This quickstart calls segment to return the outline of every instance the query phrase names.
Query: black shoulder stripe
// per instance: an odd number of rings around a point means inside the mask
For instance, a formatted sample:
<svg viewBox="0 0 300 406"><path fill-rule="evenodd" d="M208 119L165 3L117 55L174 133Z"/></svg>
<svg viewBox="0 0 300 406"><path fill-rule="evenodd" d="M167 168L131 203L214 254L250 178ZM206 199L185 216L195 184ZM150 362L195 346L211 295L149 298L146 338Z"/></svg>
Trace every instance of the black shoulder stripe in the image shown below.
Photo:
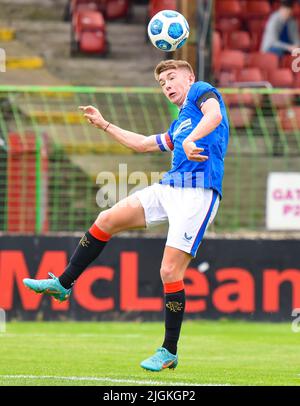
<svg viewBox="0 0 300 406"><path fill-rule="evenodd" d="M204 102L208 101L207 100L212 98L217 100L218 101L219 101L218 96L212 91L210 91L206 93L198 98L197 102L196 104L200 110Z"/></svg>

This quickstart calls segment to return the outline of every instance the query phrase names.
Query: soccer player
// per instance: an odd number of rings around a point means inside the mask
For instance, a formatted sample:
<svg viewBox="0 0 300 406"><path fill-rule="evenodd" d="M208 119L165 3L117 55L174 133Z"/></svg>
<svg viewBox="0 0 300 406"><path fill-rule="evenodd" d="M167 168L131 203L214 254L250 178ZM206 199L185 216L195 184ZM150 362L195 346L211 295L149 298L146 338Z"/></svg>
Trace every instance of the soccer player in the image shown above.
<svg viewBox="0 0 300 406"><path fill-rule="evenodd" d="M178 117L166 132L150 136L145 136L122 129L106 120L96 107L90 106L80 107L89 123L107 132L111 137L127 147L141 153L148 152L173 151L172 169L164 175L160 183L156 183L122 200L111 208L101 212L95 222L81 239L64 273L58 278L50 274L51 279L40 280L24 279L24 284L37 293L46 293L61 301L65 300L70 296L73 284L92 261L96 259L112 236L122 231L134 228L145 227L159 222L168 221L169 227L167 239L161 265L160 273L164 289L165 309L165 336L162 345L155 354L141 363L142 368L153 371L160 371L166 368L175 368L178 363L177 346L185 308L184 274L191 260L195 256L203 238L206 229L215 217L222 194L222 182L224 170L224 158L226 153L229 135L229 126L224 103L220 94L214 87L205 82L196 82L192 68L188 62L179 60L168 60L160 62L155 70L155 78L159 83L165 96L180 109Z"/></svg>

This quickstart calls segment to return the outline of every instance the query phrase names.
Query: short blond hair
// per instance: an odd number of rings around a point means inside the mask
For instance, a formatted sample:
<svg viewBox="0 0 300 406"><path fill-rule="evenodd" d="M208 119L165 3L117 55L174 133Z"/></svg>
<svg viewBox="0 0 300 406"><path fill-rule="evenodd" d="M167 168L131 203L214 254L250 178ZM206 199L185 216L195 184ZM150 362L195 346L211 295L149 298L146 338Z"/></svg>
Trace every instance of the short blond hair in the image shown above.
<svg viewBox="0 0 300 406"><path fill-rule="evenodd" d="M172 69L178 69L183 68L188 69L190 73L194 75L194 72L192 67L187 61L183 60L165 60L163 61L162 61L157 65L155 69L154 74L156 80L159 81L159 75L163 72Z"/></svg>

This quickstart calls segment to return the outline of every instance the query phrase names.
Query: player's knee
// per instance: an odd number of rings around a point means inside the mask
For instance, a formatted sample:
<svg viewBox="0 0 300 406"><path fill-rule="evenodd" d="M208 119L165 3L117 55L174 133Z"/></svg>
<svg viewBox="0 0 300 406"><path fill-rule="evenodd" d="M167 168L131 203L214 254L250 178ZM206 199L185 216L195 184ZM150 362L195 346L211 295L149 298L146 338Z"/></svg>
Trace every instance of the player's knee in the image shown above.
<svg viewBox="0 0 300 406"><path fill-rule="evenodd" d="M113 217L109 209L100 213L95 222L98 227L105 232L112 235L114 232L114 226Z"/></svg>
<svg viewBox="0 0 300 406"><path fill-rule="evenodd" d="M160 272L161 278L164 283L175 282L177 277L177 268L176 263L168 262L170 263L162 264L161 267Z"/></svg>

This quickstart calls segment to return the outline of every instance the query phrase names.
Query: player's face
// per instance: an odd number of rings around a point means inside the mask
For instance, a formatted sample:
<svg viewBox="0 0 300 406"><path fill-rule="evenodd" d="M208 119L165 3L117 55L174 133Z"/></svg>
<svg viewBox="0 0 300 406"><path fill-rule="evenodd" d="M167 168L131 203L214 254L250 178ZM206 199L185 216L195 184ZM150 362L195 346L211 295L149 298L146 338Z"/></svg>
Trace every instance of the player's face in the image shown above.
<svg viewBox="0 0 300 406"><path fill-rule="evenodd" d="M192 83L194 83L194 76L190 74L190 72L186 69L170 69L163 72L159 75L159 82L165 95L171 102L179 107L182 106L186 98L188 92Z"/></svg>

